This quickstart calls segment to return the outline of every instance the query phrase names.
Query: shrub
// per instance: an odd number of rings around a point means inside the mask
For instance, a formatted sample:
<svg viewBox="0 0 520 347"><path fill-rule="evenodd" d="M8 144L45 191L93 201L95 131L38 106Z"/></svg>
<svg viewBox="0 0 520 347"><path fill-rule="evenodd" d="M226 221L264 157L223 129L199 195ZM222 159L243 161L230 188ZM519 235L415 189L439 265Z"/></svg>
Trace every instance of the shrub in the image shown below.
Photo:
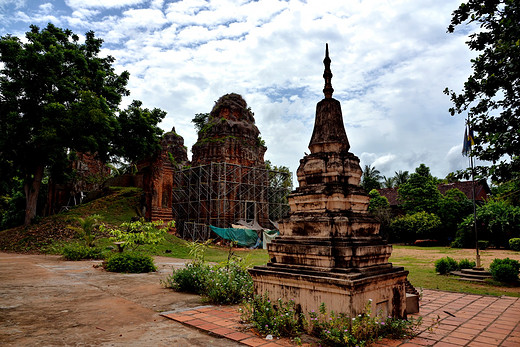
<svg viewBox="0 0 520 347"><path fill-rule="evenodd" d="M105 269L112 272L133 273L144 273L156 271L156 268L153 261L152 257L135 253L128 252L126 253L119 253L115 254L108 259L104 264Z"/></svg>
<svg viewBox="0 0 520 347"><path fill-rule="evenodd" d="M88 247L82 244L69 244L64 247L61 252L64 258L67 260L75 261L85 259L104 259L103 251L98 248Z"/></svg>
<svg viewBox="0 0 520 347"><path fill-rule="evenodd" d="M439 217L432 213L428 213L424 211L396 218L390 223L390 230L394 239L408 242L412 242L418 239L433 239L441 226L441 222Z"/></svg>
<svg viewBox="0 0 520 347"><path fill-rule="evenodd" d="M463 259L459 261L458 266L459 269L471 269L475 267L476 265L476 263L467 259Z"/></svg>
<svg viewBox="0 0 520 347"><path fill-rule="evenodd" d="M458 270L458 263L453 258L449 257L445 257L445 258L438 259L434 264L435 264L435 270L440 274L448 274L449 272Z"/></svg>
<svg viewBox="0 0 520 347"><path fill-rule="evenodd" d="M165 281L165 285L177 291L194 293L198 294L202 294L204 290L207 274L209 271L209 266L201 263L190 263L183 268L174 270L172 275L168 276Z"/></svg>
<svg viewBox="0 0 520 347"><path fill-rule="evenodd" d="M246 268L242 265L240 260L234 259L222 264L212 267L207 274L203 294L212 302L218 304L235 304L247 299L252 296L253 290L253 281L251 276L248 272Z"/></svg>
<svg viewBox="0 0 520 347"><path fill-rule="evenodd" d="M371 315L371 303L369 302L362 313L355 317L350 317L343 314L327 313L324 303L320 306L319 313L313 311L310 314L310 324L309 329L313 335L318 336L323 344L329 346L365 346L384 337L399 339L405 337L412 337L418 334L418 329L422 322L422 318L406 320L384 316L380 313L374 316Z"/></svg>
<svg viewBox="0 0 520 347"><path fill-rule="evenodd" d="M493 277L496 281L505 282L514 282L518 280L518 276L520 268L520 264L518 261L508 258L503 259L494 259L490 266L490 271Z"/></svg>
<svg viewBox="0 0 520 347"><path fill-rule="evenodd" d="M516 251L520 251L520 238L513 238L509 240L509 245L510 249Z"/></svg>
<svg viewBox="0 0 520 347"><path fill-rule="evenodd" d="M253 282L246 265L242 258L235 256L232 251L233 245L231 245L228 260L220 264L212 266L207 265L204 260L204 255L209 242L197 244L194 243L190 244L190 253L194 259L192 263L187 264L185 268L174 270L173 274L167 277L163 282L164 285L175 290L194 293L204 295L208 301L218 304L234 304L250 298L253 294Z"/></svg>
<svg viewBox="0 0 520 347"><path fill-rule="evenodd" d="M304 328L304 320L302 315L297 312L294 301L284 302L280 299L276 302L271 302L266 293L262 296L258 295L250 299L242 304L240 309L242 313L242 319L250 323L261 333L266 335L270 334L274 336L296 336L300 335Z"/></svg>

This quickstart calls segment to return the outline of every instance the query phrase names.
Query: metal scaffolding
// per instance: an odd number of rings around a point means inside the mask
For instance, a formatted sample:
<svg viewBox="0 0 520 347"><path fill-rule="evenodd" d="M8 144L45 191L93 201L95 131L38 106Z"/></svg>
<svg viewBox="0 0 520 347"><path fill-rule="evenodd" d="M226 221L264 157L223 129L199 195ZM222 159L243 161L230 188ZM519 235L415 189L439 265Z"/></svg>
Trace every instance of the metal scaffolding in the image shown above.
<svg viewBox="0 0 520 347"><path fill-rule="evenodd" d="M175 173L173 193L173 210L178 232L184 239L201 240L207 240L210 236L209 225L224 228L231 227L231 223L236 223L240 220L257 223L263 227L272 228L270 221L278 221L290 211L286 200L290 189L275 182L282 182L290 175L284 172L268 170L261 167L250 167L226 163L212 163L210 164L180 170Z"/></svg>

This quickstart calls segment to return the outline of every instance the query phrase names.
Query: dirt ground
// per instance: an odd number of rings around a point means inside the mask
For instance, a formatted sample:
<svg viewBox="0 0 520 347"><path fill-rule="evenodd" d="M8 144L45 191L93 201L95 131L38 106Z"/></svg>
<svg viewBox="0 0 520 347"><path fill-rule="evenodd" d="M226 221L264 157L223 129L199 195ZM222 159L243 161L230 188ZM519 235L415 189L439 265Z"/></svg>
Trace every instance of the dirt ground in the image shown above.
<svg viewBox="0 0 520 347"><path fill-rule="evenodd" d="M95 267L100 261L85 261L75 262L61 260L59 256L11 254L0 252L0 345L5 346L203 346L238 346L238 344L226 339L215 337L160 316L160 312L186 309L204 305L198 296L176 292L162 287L160 281L170 274L172 267L181 267L186 260L159 257L155 258L158 272L148 274L127 274L111 273Z"/></svg>

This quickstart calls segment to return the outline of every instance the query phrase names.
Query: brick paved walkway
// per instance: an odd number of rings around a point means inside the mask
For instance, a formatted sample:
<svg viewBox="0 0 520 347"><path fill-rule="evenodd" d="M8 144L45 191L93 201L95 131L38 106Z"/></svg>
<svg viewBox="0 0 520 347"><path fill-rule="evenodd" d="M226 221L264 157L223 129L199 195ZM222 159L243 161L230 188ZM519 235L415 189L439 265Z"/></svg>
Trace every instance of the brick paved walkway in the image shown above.
<svg viewBox="0 0 520 347"><path fill-rule="evenodd" d="M423 317L422 330L418 336L410 340L383 340L374 345L379 347L388 346L429 346L442 347L453 346L492 347L496 346L511 347L520 347L520 298L506 297L496 297L428 290L424 290L420 306L420 314L415 316ZM229 307L215 306L207 306L187 311L179 312L163 312L163 316L197 328L241 343L248 346L260 346L264 347L281 346L292 346L291 341L286 339L267 340L256 335L240 324L240 316L236 306ZM427 328L437 321L433 329Z"/></svg>

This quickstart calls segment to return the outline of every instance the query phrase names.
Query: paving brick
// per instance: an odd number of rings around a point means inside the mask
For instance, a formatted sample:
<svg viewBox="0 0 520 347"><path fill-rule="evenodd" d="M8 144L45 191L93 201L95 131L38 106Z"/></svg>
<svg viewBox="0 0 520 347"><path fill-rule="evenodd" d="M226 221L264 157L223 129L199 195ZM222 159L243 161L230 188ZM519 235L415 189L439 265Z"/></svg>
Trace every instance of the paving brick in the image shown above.
<svg viewBox="0 0 520 347"><path fill-rule="evenodd" d="M231 333L235 332L235 330L225 327L219 327L221 328L211 329L210 331L215 334L219 335L224 336Z"/></svg>
<svg viewBox="0 0 520 347"><path fill-rule="evenodd" d="M228 334L225 335L226 338L236 341L239 341L244 340L244 339L253 337L253 335L251 334L247 334L240 332L236 331L238 332L235 332Z"/></svg>
<svg viewBox="0 0 520 347"><path fill-rule="evenodd" d="M470 342L470 340L468 339L463 339L450 336L447 337L441 340L441 342L446 342L450 343L454 345L460 346L464 346Z"/></svg>
<svg viewBox="0 0 520 347"><path fill-rule="evenodd" d="M250 337L252 338L244 339L239 342L245 345L254 347L259 346L266 345L264 344L269 343L265 340L257 337Z"/></svg>

